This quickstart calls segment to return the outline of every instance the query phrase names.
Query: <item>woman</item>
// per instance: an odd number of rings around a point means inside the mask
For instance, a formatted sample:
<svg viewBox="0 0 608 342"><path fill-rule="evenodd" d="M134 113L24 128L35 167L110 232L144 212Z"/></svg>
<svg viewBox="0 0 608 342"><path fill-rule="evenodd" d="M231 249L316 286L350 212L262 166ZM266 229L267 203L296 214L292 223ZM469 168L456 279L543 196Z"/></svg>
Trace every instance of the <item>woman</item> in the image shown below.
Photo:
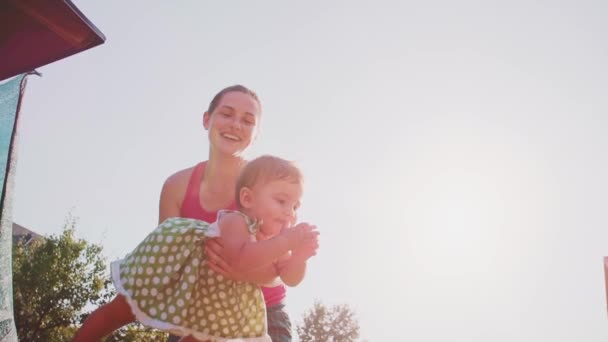
<svg viewBox="0 0 608 342"><path fill-rule="evenodd" d="M159 214L159 223L170 217L187 217L212 222L216 220L218 209L237 209L234 202L236 179L246 162L242 155L253 141L257 133L261 117L261 103L255 92L241 85L235 85L224 89L215 95L203 117L203 126L207 130L210 144L208 160L201 162L194 166L177 172L169 177L164 183L160 197ZM291 341L291 324L284 305L286 291L283 283L275 286L262 288L267 308L268 332L273 341ZM221 257L221 246L216 242L207 244L206 249L214 270L225 276L234 280L245 280L258 281L262 279L274 279L277 274L236 274ZM171 336L168 341L178 341L179 337Z"/></svg>

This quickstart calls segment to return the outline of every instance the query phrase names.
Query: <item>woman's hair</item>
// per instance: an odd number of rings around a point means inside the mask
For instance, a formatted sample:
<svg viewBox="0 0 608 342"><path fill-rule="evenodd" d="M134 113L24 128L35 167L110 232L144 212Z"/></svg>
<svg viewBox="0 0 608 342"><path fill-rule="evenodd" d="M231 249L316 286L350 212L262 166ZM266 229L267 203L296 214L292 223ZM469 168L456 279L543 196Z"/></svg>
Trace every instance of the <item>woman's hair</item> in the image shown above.
<svg viewBox="0 0 608 342"><path fill-rule="evenodd" d="M215 110L222 98L226 93L233 92L239 92L244 93L250 95L254 99L255 99L259 106L261 112L261 103L256 93L252 90L242 85L233 85L223 89L215 95L209 105L208 112L210 115Z"/></svg>
<svg viewBox="0 0 608 342"><path fill-rule="evenodd" d="M243 208L240 201L240 193L242 188L252 188L257 185L279 180L283 180L294 183L303 184L303 176L299 168L293 162L274 156L268 155L264 155L248 162L241 172L237 180L235 191L236 203L239 208Z"/></svg>

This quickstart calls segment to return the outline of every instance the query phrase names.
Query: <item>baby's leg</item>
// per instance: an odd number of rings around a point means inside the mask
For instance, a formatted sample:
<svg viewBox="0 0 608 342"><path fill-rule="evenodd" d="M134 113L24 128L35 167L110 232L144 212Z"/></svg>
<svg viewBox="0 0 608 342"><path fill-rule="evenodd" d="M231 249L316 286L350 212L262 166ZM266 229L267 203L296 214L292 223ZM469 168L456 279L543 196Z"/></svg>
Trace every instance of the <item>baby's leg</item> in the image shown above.
<svg viewBox="0 0 608 342"><path fill-rule="evenodd" d="M131 309L123 295L118 295L109 303L102 306L89 315L74 337L72 342L88 342L99 341L105 336L110 334L121 327L127 324L135 321L135 316L132 314Z"/></svg>

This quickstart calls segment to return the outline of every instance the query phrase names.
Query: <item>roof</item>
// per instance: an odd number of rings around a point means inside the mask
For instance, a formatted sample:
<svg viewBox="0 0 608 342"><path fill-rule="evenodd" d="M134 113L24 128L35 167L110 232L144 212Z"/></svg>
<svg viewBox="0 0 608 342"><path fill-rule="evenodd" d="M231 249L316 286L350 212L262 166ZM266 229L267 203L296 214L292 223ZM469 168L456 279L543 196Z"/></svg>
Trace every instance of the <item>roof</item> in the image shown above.
<svg viewBox="0 0 608 342"><path fill-rule="evenodd" d="M23 239L24 239L26 244L30 242L33 239L44 238L43 236L36 233L16 223L13 223L13 229L12 234L13 238L13 242Z"/></svg>
<svg viewBox="0 0 608 342"><path fill-rule="evenodd" d="M70 0L51 1L45 0L8 0L0 2L0 55L2 59L0 66L0 81L17 75L31 71L38 67L51 63L101 44L105 41L105 37L78 9Z"/></svg>

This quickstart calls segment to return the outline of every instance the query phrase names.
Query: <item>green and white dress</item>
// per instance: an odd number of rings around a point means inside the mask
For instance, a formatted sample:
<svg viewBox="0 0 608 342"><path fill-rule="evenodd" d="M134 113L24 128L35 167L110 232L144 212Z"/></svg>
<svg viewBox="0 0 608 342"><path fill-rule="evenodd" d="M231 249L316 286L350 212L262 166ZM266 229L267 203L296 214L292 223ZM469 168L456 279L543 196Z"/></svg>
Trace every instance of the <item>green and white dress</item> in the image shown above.
<svg viewBox="0 0 608 342"><path fill-rule="evenodd" d="M162 223L126 257L111 263L112 279L117 292L126 298L136 319L145 325L181 336L191 335L203 341L271 341L267 333L266 310L262 292L256 284L229 280L213 271L208 265L204 245L207 238L217 237L221 234L217 221L211 224L200 220L181 218L169 218ZM250 233L256 234L256 225L244 215L247 221ZM219 211L218 220L222 215L229 211Z"/></svg>

